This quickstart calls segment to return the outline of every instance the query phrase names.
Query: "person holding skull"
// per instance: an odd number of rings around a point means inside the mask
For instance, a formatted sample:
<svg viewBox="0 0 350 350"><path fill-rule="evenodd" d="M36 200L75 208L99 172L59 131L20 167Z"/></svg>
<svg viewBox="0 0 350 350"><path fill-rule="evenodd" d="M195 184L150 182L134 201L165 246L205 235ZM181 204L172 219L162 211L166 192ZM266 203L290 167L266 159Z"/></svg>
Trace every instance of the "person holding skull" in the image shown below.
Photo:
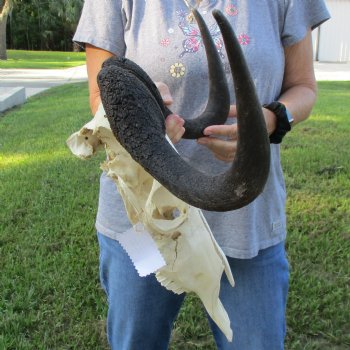
<svg viewBox="0 0 350 350"><path fill-rule="evenodd" d="M280 142L290 128L308 117L316 98L316 85L313 68L311 31L330 17L323 0L312 1L292 0L235 2L216 0L197 1L197 9L207 23L226 74L230 96L229 120L226 124L205 126L202 136L195 141L182 138L187 128L183 116L191 118L200 114L205 108L208 98L208 74L203 41L195 19L190 13L187 4L181 0L166 2L160 0L136 1L115 0L100 2L86 0L74 40L85 44L89 84L91 111L95 113L101 101L101 93L96 79L103 63L109 57L126 57L141 66L156 83L164 102L175 114L167 114L166 131L184 160L200 171L215 176L227 170L236 157L239 133L237 120L236 97L228 57L219 27L211 15L213 10L220 10L232 25L242 49L253 80L270 141L269 150L271 158L265 185L261 194L248 204L234 210L203 210L217 241L227 257L237 284L233 289L223 275L220 296L229 315L234 333L233 343L229 342L213 322L209 320L218 348L248 350L283 349L286 330L285 313L288 288L288 264L285 253L286 225L285 205L286 193L280 161ZM100 247L100 261L101 281L108 297L109 307L107 323L108 340L113 349L164 349L168 347L172 326L185 295L176 295L161 287L153 275L143 278L138 276L124 251L112 237L131 228L123 204L113 182L103 173L101 180L99 204L96 225Z"/></svg>

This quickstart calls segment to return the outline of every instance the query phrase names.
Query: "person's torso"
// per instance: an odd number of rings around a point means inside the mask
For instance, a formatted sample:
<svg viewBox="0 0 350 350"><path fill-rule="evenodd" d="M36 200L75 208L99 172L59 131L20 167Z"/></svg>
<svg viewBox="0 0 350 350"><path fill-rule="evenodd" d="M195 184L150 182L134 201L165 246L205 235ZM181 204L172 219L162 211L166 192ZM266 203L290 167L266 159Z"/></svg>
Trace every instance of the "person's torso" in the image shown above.
<svg viewBox="0 0 350 350"><path fill-rule="evenodd" d="M142 0L131 1L127 0L122 2L125 15L125 33L124 38L126 46L125 56L139 64L150 76L155 81L162 81L168 85L174 100L171 110L183 117L192 118L200 113L205 107L208 96L208 73L205 52L196 22L189 19L189 11L184 1ZM252 75L261 104L270 102L278 98L282 86L284 66L284 55L280 37L283 24L283 14L282 1L270 0L237 1L233 2L218 0L203 0L199 9L208 26L217 46L231 91L231 103L235 103L235 99L231 74L221 34L211 12L214 8L221 10L231 23L240 43ZM258 250L279 242L285 235L285 218L284 213L285 187L279 159L279 146L271 146L272 155L270 175L263 194L247 207L232 212L224 213L204 212L215 236L227 255L238 257L250 257L256 255ZM176 146L182 155L194 166L207 173L217 174L225 170L229 165L218 160L204 147L191 140L183 140ZM103 180L102 195L109 201L107 180ZM110 215L111 225L117 225L118 219Z"/></svg>

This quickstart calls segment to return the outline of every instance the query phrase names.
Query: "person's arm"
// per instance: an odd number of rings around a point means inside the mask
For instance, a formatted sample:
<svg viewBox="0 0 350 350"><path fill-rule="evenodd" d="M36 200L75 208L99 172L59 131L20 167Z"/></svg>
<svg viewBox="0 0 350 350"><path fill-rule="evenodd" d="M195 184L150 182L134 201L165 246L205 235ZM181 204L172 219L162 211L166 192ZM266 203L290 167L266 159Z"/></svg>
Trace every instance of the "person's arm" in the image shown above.
<svg viewBox="0 0 350 350"><path fill-rule="evenodd" d="M285 48L285 70L281 95L279 101L283 103L292 115L294 119L293 125L305 120L309 115L316 100L317 88L313 67L313 56L311 30L309 30L305 38L299 42L289 47ZM204 134L211 137L205 137L198 139L198 143L208 147L218 159L228 162L232 162L235 155L237 144L237 125L216 125L207 127L204 131ZM276 127L276 117L274 113L263 107L263 111L269 135L272 134ZM231 106L229 117L236 117L236 110L235 106ZM229 140L224 140L214 137L216 136L229 138Z"/></svg>
<svg viewBox="0 0 350 350"><path fill-rule="evenodd" d="M279 101L283 103L294 118L293 126L294 125L308 118L316 101L317 91L317 85L314 73L311 29L309 30L305 38L300 42L285 49L285 73L283 82L282 93L279 99Z"/></svg>
<svg viewBox="0 0 350 350"><path fill-rule="evenodd" d="M100 95L100 91L97 82L97 76L101 68L103 62L108 58L114 56L111 52L98 48L89 44L86 44L86 61L88 78L89 92L89 96L90 108L94 116L97 110L101 100Z"/></svg>

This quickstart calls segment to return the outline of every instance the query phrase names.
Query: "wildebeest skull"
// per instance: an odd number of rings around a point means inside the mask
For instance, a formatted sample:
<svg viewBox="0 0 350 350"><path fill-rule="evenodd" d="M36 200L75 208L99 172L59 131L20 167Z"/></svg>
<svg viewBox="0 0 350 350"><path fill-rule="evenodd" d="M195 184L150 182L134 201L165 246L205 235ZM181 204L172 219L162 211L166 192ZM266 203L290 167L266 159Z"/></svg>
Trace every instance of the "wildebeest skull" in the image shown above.
<svg viewBox="0 0 350 350"><path fill-rule="evenodd" d="M130 221L135 226L142 222L146 229L150 233L166 263L166 265L156 271L156 277L163 286L175 293L194 292L199 296L209 314L230 341L232 337L229 318L219 298L220 282L223 271L225 271L229 282L233 287L234 281L226 257L216 242L210 229L203 215L200 210L189 205L176 197L144 170L117 141L111 130L102 105L101 104L93 119L78 132L74 133L66 142L74 154L84 159L91 157L99 148L104 148L108 157L101 167L116 184L121 195ZM116 238L117 239L124 234L120 233Z"/></svg>
<svg viewBox="0 0 350 350"><path fill-rule="evenodd" d="M250 203L262 192L268 176L270 161L270 146L262 109L256 94L254 85L242 52L233 30L225 16L219 10L214 10L213 15L219 26L223 37L234 81L238 119L238 143L236 155L231 168L226 172L217 176L209 176L195 169L180 157L165 138L165 117L171 112L165 107L158 91L149 76L138 66L125 58L111 58L105 62L98 76L98 82L101 93L101 99L113 132L117 139L130 154L134 160L177 197L198 208L215 211L226 211L240 208ZM217 50L204 21L196 9L192 11L198 23L206 50L208 62L210 84L208 104L204 112L197 119L185 121L185 137L196 138L203 136L203 129L208 125L221 124L226 121L230 105L228 88L224 71Z"/></svg>
<svg viewBox="0 0 350 350"><path fill-rule="evenodd" d="M101 145L105 148L109 159L101 166L115 182L123 199L131 224L142 222L151 234L166 262L166 266L156 271L156 277L162 285L176 293L193 291L200 297L208 312L229 340L233 338L228 316L219 299L220 281L223 270L233 286L233 278L226 257L217 244L199 208L214 210L229 210L241 207L253 200L263 190L269 167L269 144L264 120L247 67L231 27L221 13L216 11L214 16L221 28L234 77L239 119L239 142L237 154L230 172L211 178L192 168L181 159L165 137L164 117L171 112L164 106L157 89L146 73L134 63L124 58L116 58L106 61L98 79L105 111L101 105L93 120L71 136L67 142L73 153L82 158L87 158L94 154ZM219 57L204 22L198 13L194 11L206 46L211 84L207 108L200 117L192 121L186 121L186 138L196 138L202 136L202 131L206 126L225 122L229 108L229 93Z"/></svg>

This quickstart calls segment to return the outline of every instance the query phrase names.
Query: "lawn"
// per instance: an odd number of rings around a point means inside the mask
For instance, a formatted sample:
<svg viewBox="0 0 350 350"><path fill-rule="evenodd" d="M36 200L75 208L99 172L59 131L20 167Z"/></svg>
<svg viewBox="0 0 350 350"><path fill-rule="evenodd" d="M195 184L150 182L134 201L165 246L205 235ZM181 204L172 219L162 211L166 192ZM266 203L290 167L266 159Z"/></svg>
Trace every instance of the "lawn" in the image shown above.
<svg viewBox="0 0 350 350"><path fill-rule="evenodd" d="M14 50L7 50L8 59L5 61L0 61L0 68L13 68L18 68L22 69L26 68L33 69L56 69L73 67L85 64L85 52L68 52L46 51L36 51Z"/></svg>
<svg viewBox="0 0 350 350"><path fill-rule="evenodd" d="M0 116L0 306L0 349L12 350L61 349L107 349L104 330L106 309L105 297L99 285L98 274L98 251L94 228L100 170L98 166L104 155L88 161L83 161L73 157L65 145L65 139L74 131L78 130L90 117L87 101L87 85L83 83L57 87L31 98L26 104ZM286 350L339 350L350 349L349 325L350 321L350 138L350 82L320 83L319 100L311 118L286 137L281 151L289 196L287 205L289 234L287 246L291 270L291 282L288 309L288 332ZM211 335L198 299L189 295L176 323L171 350L215 349Z"/></svg>

